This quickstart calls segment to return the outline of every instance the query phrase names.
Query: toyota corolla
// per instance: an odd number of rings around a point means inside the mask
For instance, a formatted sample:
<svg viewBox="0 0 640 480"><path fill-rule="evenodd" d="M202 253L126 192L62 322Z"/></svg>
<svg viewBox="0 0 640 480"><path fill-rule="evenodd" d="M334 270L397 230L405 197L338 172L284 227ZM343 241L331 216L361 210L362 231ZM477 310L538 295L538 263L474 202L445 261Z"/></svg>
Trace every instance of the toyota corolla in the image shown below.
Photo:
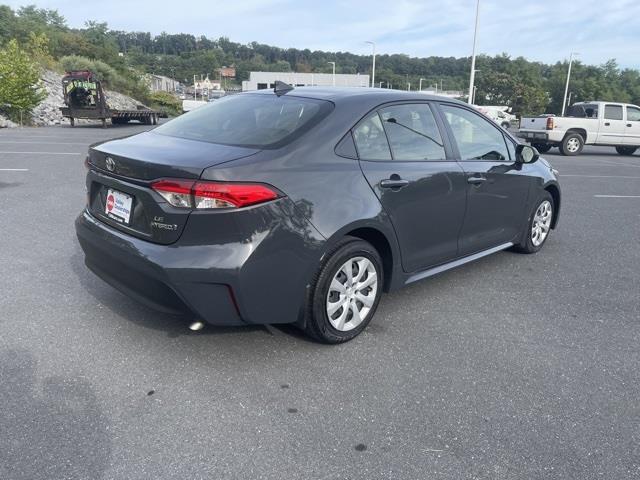
<svg viewBox="0 0 640 480"><path fill-rule="evenodd" d="M440 97L382 89L293 88L279 83L275 89L228 96L145 133L92 146L87 157L87 206L76 221L76 231L89 268L112 286L148 305L169 312L190 312L195 318L214 325L295 324L320 342L337 343L352 339L373 319L381 294L507 248L526 253L538 252L557 225L562 196L554 169L530 146L521 144L506 131L464 103Z"/></svg>

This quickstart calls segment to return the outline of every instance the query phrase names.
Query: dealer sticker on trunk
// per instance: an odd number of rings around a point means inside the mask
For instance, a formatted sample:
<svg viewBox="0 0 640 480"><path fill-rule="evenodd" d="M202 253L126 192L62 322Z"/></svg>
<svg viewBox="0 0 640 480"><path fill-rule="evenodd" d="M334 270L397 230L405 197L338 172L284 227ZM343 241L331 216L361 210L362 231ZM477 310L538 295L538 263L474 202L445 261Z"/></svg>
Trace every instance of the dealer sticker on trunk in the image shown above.
<svg viewBox="0 0 640 480"><path fill-rule="evenodd" d="M105 208L105 212L108 217L125 224L129 224L133 197L119 191L111 189L108 189Z"/></svg>

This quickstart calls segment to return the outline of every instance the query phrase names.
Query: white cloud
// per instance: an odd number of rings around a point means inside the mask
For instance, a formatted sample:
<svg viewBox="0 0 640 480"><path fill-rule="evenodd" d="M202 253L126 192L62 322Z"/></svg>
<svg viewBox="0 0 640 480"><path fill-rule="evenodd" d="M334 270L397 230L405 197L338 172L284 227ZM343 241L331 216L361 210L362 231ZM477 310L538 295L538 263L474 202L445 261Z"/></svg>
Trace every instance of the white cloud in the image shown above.
<svg viewBox="0 0 640 480"><path fill-rule="evenodd" d="M106 20L113 29L184 32L213 37L226 36L235 41L244 42L256 41L278 46L369 53L370 47L363 43L367 40L376 40L378 52L387 53L405 53L412 56L466 56L470 55L473 30L475 0L329 0L309 2L297 0L245 0L234 2L212 2L205 0L195 0L182 4L166 1L137 0L108 0L97 10L92 2L78 2L74 0L35 0L39 7L58 8L73 26L81 26L86 19ZM549 62L561 61L572 51L579 51L585 63L601 63L610 58L617 58L621 65L640 66L640 55L637 49L640 39L637 21L640 16L640 3L636 0L535 0L482 0L478 48L481 53L496 54L505 52L511 55ZM32 2L8 1L11 6Z"/></svg>

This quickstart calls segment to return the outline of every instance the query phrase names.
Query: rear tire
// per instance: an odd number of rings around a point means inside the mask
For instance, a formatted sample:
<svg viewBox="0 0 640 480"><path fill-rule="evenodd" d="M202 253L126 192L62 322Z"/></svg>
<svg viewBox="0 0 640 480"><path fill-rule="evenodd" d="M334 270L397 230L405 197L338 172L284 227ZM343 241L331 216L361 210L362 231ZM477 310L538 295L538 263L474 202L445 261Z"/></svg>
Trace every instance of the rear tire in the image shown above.
<svg viewBox="0 0 640 480"><path fill-rule="evenodd" d="M550 144L533 143L532 146L537 149L539 153L545 153L549 151L552 147L552 145Z"/></svg>
<svg viewBox="0 0 640 480"><path fill-rule="evenodd" d="M560 150L563 155L568 156L575 156L580 154L584 146L584 138L580 134L576 133L568 133L564 138L560 146Z"/></svg>
<svg viewBox="0 0 640 480"><path fill-rule="evenodd" d="M620 147L616 147L616 152L620 155L626 156L630 156L634 154L636 151L638 147L634 147L618 146Z"/></svg>
<svg viewBox="0 0 640 480"><path fill-rule="evenodd" d="M527 223L527 229L524 236L524 240L519 244L514 246L513 250L522 253L530 254L538 252L543 246L548 238L552 226L555 213L555 207L553 198L549 192L544 191L530 212L529 219Z"/></svg>
<svg viewBox="0 0 640 480"><path fill-rule="evenodd" d="M383 286L383 272L382 261L379 254L371 244L353 237L347 237L326 255L311 283L307 300L305 331L308 335L319 342L331 344L343 343L354 338L362 332L373 318L379 302Z"/></svg>

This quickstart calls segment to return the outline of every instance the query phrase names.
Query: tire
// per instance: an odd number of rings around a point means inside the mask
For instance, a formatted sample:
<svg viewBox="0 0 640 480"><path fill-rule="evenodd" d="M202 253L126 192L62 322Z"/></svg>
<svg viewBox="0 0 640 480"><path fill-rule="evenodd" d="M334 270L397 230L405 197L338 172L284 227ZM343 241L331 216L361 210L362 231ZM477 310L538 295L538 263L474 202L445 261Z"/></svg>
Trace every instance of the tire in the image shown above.
<svg viewBox="0 0 640 480"><path fill-rule="evenodd" d="M584 138L580 134L576 133L568 133L564 138L560 146L560 150L563 155L568 156L575 156L580 154L584 146Z"/></svg>
<svg viewBox="0 0 640 480"><path fill-rule="evenodd" d="M544 245L549 236L555 213L555 207L553 198L549 192L544 191L529 213L529 218L527 224L527 229L523 236L524 240L513 248L517 252L529 254L538 252Z"/></svg>
<svg viewBox="0 0 640 480"><path fill-rule="evenodd" d="M618 146L617 148L616 146L616 152L620 155L626 156L630 156L634 154L638 147L637 147Z"/></svg>
<svg viewBox="0 0 640 480"><path fill-rule="evenodd" d="M537 144L532 144L533 147L537 149L539 153L545 153L549 151L552 147L552 145L550 144L545 144L535 143Z"/></svg>
<svg viewBox="0 0 640 480"><path fill-rule="evenodd" d="M374 316L382 292L384 276L381 257L371 244L353 237L347 237L329 252L325 257L312 281L307 300L306 312L305 333L319 342L330 344L342 343L353 339L363 331ZM349 286L353 280L360 278L358 284L365 284L360 290ZM359 322L355 314L355 309L364 317ZM347 270L352 274L348 277ZM360 299L366 299L365 303Z"/></svg>

